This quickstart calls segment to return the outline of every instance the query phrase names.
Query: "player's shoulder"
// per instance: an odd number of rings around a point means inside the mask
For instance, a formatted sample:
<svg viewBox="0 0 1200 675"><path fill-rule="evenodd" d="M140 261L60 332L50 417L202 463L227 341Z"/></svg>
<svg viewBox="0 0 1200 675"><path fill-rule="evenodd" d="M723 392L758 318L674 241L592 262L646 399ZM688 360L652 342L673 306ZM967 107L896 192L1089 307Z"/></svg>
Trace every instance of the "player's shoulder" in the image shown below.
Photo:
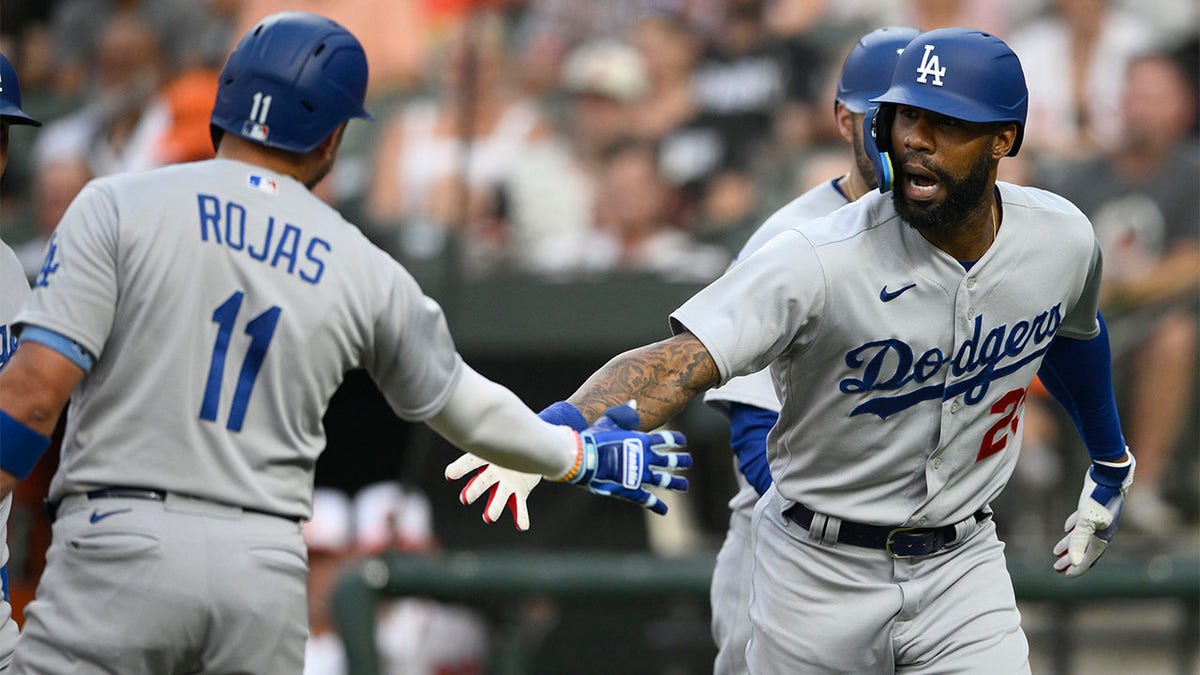
<svg viewBox="0 0 1200 675"><path fill-rule="evenodd" d="M217 219L261 217L264 211L273 219L302 229L306 235L316 237L328 243L357 251L361 261L372 260L381 264L391 257L381 251L334 207L312 193L305 185L293 178L255 165L233 160L218 158L165 166L144 171L118 174L93 179L88 186L91 191L106 195L118 213L143 208L148 202L155 213L148 219L137 219L121 226L139 229L157 223L164 211L185 208L215 209Z"/></svg>
<svg viewBox="0 0 1200 675"><path fill-rule="evenodd" d="M820 248L858 240L863 237L872 236L880 232L880 226L896 218L890 194L885 194L872 190L856 201L845 205L796 228L814 247Z"/></svg>
<svg viewBox="0 0 1200 675"><path fill-rule="evenodd" d="M95 177L88 183L92 186L110 190L116 190L130 187L150 185L169 186L171 180L182 180L185 176L199 171L210 170L215 160L204 160L202 161L174 164L144 170L123 172Z"/></svg>
<svg viewBox="0 0 1200 675"><path fill-rule="evenodd" d="M1037 230L1061 236L1073 235L1090 240L1094 235L1090 220L1077 206L1065 197L1045 189L1002 182L997 182L1003 204L1005 222L1015 221L1028 224Z"/></svg>
<svg viewBox="0 0 1200 675"><path fill-rule="evenodd" d="M6 263L17 259L15 252L7 243L0 239L0 260Z"/></svg>
<svg viewBox="0 0 1200 675"><path fill-rule="evenodd" d="M834 186L832 181L825 181L794 199L770 215L756 231L749 238L739 254L738 259L744 258L763 246L768 241L781 233L795 228L827 215L833 211L847 204L845 197Z"/></svg>
<svg viewBox="0 0 1200 675"><path fill-rule="evenodd" d="M1018 185L1001 181L997 181L996 185L999 190L1005 207L1011 205L1024 208L1068 215L1083 215L1078 208L1068 199L1054 192L1037 187Z"/></svg>
<svg viewBox="0 0 1200 675"><path fill-rule="evenodd" d="M91 179L79 194L80 199L105 199L121 209L171 200L177 193L194 189L200 176L215 175L217 159L175 164L138 171L125 172L100 176ZM211 178L206 182L211 186Z"/></svg>
<svg viewBox="0 0 1200 675"><path fill-rule="evenodd" d="M821 183L807 191L784 206L776 213L799 220L808 221L823 217L849 203L845 196L835 187L836 180L829 180Z"/></svg>
<svg viewBox="0 0 1200 675"><path fill-rule="evenodd" d="M1021 233L1023 244L1029 251L1052 251L1060 259L1075 257L1087 259L1094 255L1097 246L1094 229L1088 217L1071 201L1053 192L1039 188L997 182L1003 205L1003 227L1009 227Z"/></svg>
<svg viewBox="0 0 1200 675"><path fill-rule="evenodd" d="M24 279L23 268L19 258L11 247L0 239L0 277L14 276L19 275L23 282Z"/></svg>

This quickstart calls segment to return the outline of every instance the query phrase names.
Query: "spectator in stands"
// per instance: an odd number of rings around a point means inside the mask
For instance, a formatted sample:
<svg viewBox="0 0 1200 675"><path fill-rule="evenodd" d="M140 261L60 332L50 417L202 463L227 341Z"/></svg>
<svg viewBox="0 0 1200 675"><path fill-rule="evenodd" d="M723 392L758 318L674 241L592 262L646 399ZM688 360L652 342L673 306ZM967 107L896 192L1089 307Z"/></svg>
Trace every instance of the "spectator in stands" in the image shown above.
<svg viewBox="0 0 1200 675"><path fill-rule="evenodd" d="M263 17L280 11L301 10L314 11L344 26L360 40L369 61L368 100L378 100L382 97L399 92L406 92L419 85L435 46L462 23L465 13L484 5L495 6L502 4L504 0L483 0L439 2L427 0L310 0L303 2L292 0L205 0L212 8L209 13L218 15L227 24L229 37L222 46L220 65L234 41L254 27Z"/></svg>
<svg viewBox="0 0 1200 675"><path fill-rule="evenodd" d="M161 50L159 36L134 12L119 12L108 20L100 34L88 91L88 105L81 110L48 125L38 141L34 154L39 157L61 159L86 159L93 175L100 176L161 166L172 159L160 154L159 142L166 136L172 125L170 110L160 95L169 71Z"/></svg>
<svg viewBox="0 0 1200 675"><path fill-rule="evenodd" d="M1112 0L1055 0L1052 14L1016 30L1008 41L1024 65L1029 92L1028 122L1023 143L1024 149L1055 158L1085 158L1115 148L1120 137L1122 78L1115 75L1123 72L1131 55L1152 47L1158 37L1141 18L1113 5Z"/></svg>
<svg viewBox="0 0 1200 675"><path fill-rule="evenodd" d="M78 158L50 159L36 163L34 179L34 202L31 215L36 228L35 237L13 248L30 283L34 282L40 270L45 255L46 245L70 203L93 176L86 162Z"/></svg>
<svg viewBox="0 0 1200 675"><path fill-rule="evenodd" d="M1126 506L1125 521L1153 532L1169 531L1180 517L1163 497L1164 483L1183 432L1196 417L1197 306L1200 301L1200 207L1196 191L1200 181L1200 155L1193 131L1197 113L1197 85L1170 54L1158 53L1133 58L1124 73L1121 103L1123 130L1116 148L1092 161L1062 165L1039 181L1073 201L1090 217L1105 253L1102 308L1109 325L1115 360L1126 365L1123 392L1128 399L1126 429L1129 444L1139 454L1138 483Z"/></svg>
<svg viewBox="0 0 1200 675"><path fill-rule="evenodd" d="M679 14L659 12L642 19L632 30L632 40L645 64L648 87L645 97L636 104L633 130L641 139L656 142L672 131L682 126L695 116L697 103L693 82L693 71L700 57L701 43L695 32Z"/></svg>
<svg viewBox="0 0 1200 675"><path fill-rule="evenodd" d="M618 146L609 152L601 175L596 232L579 253L578 266L589 271L616 271L651 273L669 280L698 282L711 280L721 275L731 258L722 248L697 243L671 218L677 211L678 192L668 184L658 169L657 155L652 145L630 142Z"/></svg>
<svg viewBox="0 0 1200 675"><path fill-rule="evenodd" d="M221 26L210 17L208 4L191 0L61 0L55 4L51 17L54 48L56 88L60 95L71 97L85 94L93 75L93 59L104 54L104 31L96 30L121 14L130 15L155 38L155 51L161 51L162 67L172 70L184 69L205 61L222 63L230 45L215 38L221 31ZM212 0L215 5L227 4L230 0Z"/></svg>
<svg viewBox="0 0 1200 675"><path fill-rule="evenodd" d="M773 131L776 112L787 98L789 83L787 52L777 43L771 41L763 23L761 0L730 0L720 29L696 67L693 76L696 110L694 117L662 140L661 155L663 173L671 183L681 187L697 231L719 232L748 226L757 209L758 196L752 173L754 162L765 149Z"/></svg>
<svg viewBox="0 0 1200 675"><path fill-rule="evenodd" d="M941 28L960 26L967 26L1000 35L1010 35L1015 20L1020 13L1014 5L1021 4L1010 0L999 2L992 0L915 0L907 3L894 3L905 25L912 25L926 31Z"/></svg>
<svg viewBox="0 0 1200 675"><path fill-rule="evenodd" d="M567 94L564 132L545 136L516 157L504 189L511 223L507 260L519 270L555 276L573 273L574 255L590 232L596 212L597 186L606 151L637 133L637 107L648 91L647 73L641 54L633 48L617 41L604 40L581 45L570 54L563 68L562 90Z"/></svg>
<svg viewBox="0 0 1200 675"><path fill-rule="evenodd" d="M662 12L671 12L687 25L705 35L716 32L727 0L689 0L682 2L659 0L606 0L602 2L582 2L578 0L531 0L522 24L522 33L526 36L522 43L520 59L523 82L534 91L541 93L554 89L562 78L562 68L568 55L578 47L596 41L626 39L637 24L646 17Z"/></svg>
<svg viewBox="0 0 1200 675"><path fill-rule="evenodd" d="M515 161L533 142L551 132L536 103L516 88L506 49L505 27L499 14L487 14L464 24L447 51L436 98L421 98L402 107L387 122L376 150L367 201L369 216L380 233L392 233L384 245L406 258L431 258L444 250L449 233L459 236L471 269L478 270L496 261L508 244L499 189Z"/></svg>

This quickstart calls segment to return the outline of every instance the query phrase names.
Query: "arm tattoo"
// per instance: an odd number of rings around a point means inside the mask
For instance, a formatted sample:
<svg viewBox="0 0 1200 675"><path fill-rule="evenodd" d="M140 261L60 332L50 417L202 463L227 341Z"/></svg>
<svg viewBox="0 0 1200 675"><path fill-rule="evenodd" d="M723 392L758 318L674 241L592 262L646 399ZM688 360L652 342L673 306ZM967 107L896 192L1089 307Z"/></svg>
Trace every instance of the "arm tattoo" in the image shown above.
<svg viewBox="0 0 1200 675"><path fill-rule="evenodd" d="M672 338L628 351L612 359L589 378L569 399L592 423L609 407L636 399L642 429L652 429L662 425L681 410L690 399L720 381L716 364L702 343L688 331Z"/></svg>

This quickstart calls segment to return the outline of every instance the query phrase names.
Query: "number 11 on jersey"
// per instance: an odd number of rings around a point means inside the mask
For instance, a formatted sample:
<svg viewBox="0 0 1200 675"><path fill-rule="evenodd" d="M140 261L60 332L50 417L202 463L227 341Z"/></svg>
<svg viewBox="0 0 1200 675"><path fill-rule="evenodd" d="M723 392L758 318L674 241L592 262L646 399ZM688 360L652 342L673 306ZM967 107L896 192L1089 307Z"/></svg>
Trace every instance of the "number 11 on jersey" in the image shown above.
<svg viewBox="0 0 1200 675"><path fill-rule="evenodd" d="M273 306L249 321L244 331L250 338L250 344L245 355L237 382L226 428L237 433L242 429L250 395L274 333L281 311L281 307ZM236 291L213 311L212 320L218 326L199 418L216 422L226 356L236 319L239 313L244 296L243 291Z"/></svg>

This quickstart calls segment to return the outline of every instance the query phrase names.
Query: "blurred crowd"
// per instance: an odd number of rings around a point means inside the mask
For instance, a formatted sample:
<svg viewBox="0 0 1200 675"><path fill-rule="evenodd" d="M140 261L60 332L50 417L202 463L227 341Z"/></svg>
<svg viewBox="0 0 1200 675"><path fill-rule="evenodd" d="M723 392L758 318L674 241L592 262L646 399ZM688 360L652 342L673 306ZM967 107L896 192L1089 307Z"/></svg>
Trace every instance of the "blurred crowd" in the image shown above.
<svg viewBox="0 0 1200 675"><path fill-rule="evenodd" d="M309 551L309 574L308 589L310 633L305 658L305 675L342 675L349 670L332 611L332 593L339 578L355 560L393 550L413 554L433 552L439 546L434 535L429 499L420 491L394 482L381 482L365 486L352 496L336 488L318 487L314 492L312 519L305 524L303 532ZM489 650L490 630L486 616L469 608L418 598L404 598L383 602L377 612L375 627L382 675L477 675L485 671Z"/></svg>
<svg viewBox="0 0 1200 675"><path fill-rule="evenodd" d="M370 108L378 121L350 126L344 158L320 190L386 249L404 260L453 260L460 273L476 276L511 270L556 279L629 271L692 282L713 279L763 217L801 191L840 172L846 155L830 115L834 77L852 40L878 25L971 26L994 32L1009 41L1025 63L1032 103L1022 156L1001 164L1008 180L1060 189L1104 224L1114 282L1126 278L1195 229L1191 195L1160 211L1168 222L1127 232L1128 216L1105 217L1111 192L1077 179L1081 165L1112 169L1117 187L1156 182L1160 172L1174 176L1151 192L1159 202L1195 186L1188 175L1163 166L1188 159L1195 136L1196 3L1186 0L1010 0L1001 3L982 0L616 0L600 3L577 0L204 0L60 0L41 3L6 3L0 22L0 47L19 67L29 110L50 124L33 139L17 138L1 205L6 238L20 245L28 269L38 266L42 244L70 199L89 178L211 156L207 115L219 70L234 38L266 13L289 7L327 14L358 34L371 56ZM1125 168L1103 158L1126 157Z"/></svg>
<svg viewBox="0 0 1200 675"><path fill-rule="evenodd" d="M1031 99L1022 153L1001 163L1001 180L1048 188L1070 199L1092 218L1105 253L1102 307L1111 331L1126 435L1138 458L1138 475L1127 518L1146 532L1168 532L1196 518L1197 310L1200 287L1200 155L1197 151L1198 5L1192 0L381 0L48 0L0 6L0 48L19 70L26 110L47 124L35 133L13 134L9 169L0 196L0 225L34 279L46 242L73 196L93 177L213 156L207 123L220 68L235 38L267 13L285 9L312 10L340 21L362 40L370 58L369 108L377 121L350 124L339 163L317 190L384 248L407 264L444 263L466 279L518 273L556 282L630 273L672 281L702 282L717 277L762 218L808 188L842 174L849 160L832 114L836 72L854 39L880 25L967 26L994 32L1010 44L1023 61ZM1013 487L1057 484L1062 455L1051 450L1075 434L1044 395L1028 404L1026 454Z"/></svg>

